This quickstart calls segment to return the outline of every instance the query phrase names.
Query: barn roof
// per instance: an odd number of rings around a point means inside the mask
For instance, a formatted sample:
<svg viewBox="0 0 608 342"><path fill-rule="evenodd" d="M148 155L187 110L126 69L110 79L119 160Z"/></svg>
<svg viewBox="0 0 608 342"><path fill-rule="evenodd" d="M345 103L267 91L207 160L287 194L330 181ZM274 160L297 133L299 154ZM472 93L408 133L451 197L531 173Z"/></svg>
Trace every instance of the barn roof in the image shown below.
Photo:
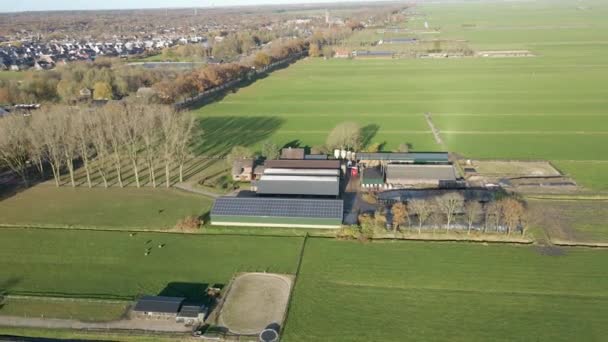
<svg viewBox="0 0 608 342"><path fill-rule="evenodd" d="M168 313L176 313L180 310L181 305L185 298L179 297L152 296L144 296L138 300L133 310L137 312L145 312Z"/></svg>
<svg viewBox="0 0 608 342"><path fill-rule="evenodd" d="M424 180L451 181L456 180L456 174L453 165L425 165L403 164L388 164L386 171L386 178L388 183L399 180Z"/></svg>
<svg viewBox="0 0 608 342"><path fill-rule="evenodd" d="M360 161L391 161L400 162L423 163L449 163L449 157L447 152L421 152L399 153L387 153L379 152L377 153L358 153L354 156Z"/></svg>
<svg viewBox="0 0 608 342"><path fill-rule="evenodd" d="M310 176L288 175L264 175L256 184L258 194L267 195L297 195L320 196L338 196L340 192L339 185L339 177L335 176Z"/></svg>
<svg viewBox="0 0 608 342"><path fill-rule="evenodd" d="M340 169L340 160L269 160L265 162L265 168L276 168L299 169Z"/></svg>
<svg viewBox="0 0 608 342"><path fill-rule="evenodd" d="M310 218L317 218L342 219L343 215L343 201L335 199L304 199L282 198L264 198L254 197L250 198L238 197L219 197L215 202L211 211L211 215L212 219L219 216L268 217Z"/></svg>

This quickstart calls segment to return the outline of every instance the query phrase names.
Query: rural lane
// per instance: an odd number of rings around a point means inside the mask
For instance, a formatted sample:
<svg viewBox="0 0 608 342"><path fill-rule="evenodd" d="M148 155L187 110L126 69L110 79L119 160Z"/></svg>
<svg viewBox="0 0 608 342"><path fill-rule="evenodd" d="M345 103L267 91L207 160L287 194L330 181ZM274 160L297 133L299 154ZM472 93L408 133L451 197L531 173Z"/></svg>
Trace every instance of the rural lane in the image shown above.
<svg viewBox="0 0 608 342"><path fill-rule="evenodd" d="M30 317L8 316L0 316L0 326L39 328L53 328L76 329L84 330L88 329L105 330L138 330L162 332L191 332L193 327L187 327L183 324L179 324L169 320L158 320L128 319L101 323L91 322L83 322L76 320Z"/></svg>

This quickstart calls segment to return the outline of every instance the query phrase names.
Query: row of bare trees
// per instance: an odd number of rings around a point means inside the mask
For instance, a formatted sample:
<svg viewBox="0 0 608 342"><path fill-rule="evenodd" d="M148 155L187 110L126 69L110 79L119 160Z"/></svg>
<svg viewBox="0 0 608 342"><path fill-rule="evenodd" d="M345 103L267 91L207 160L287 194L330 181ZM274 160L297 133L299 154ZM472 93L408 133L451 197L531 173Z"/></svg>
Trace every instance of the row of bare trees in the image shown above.
<svg viewBox="0 0 608 342"><path fill-rule="evenodd" d="M522 202L515 198L509 197L483 204L476 200L466 201L460 193L455 192L429 199L414 199L407 202L396 202L391 208L393 227L395 233L400 229L415 227L420 234L424 227L430 226L434 229L438 227L444 227L446 231L457 230L466 230L469 235L473 229L479 230L485 233L491 230L498 232L505 232L509 235L514 232L519 230L523 236L525 232L526 222L526 209ZM379 210L373 215L361 216L359 221L363 224L372 224L379 227L386 224L386 214L383 210Z"/></svg>
<svg viewBox="0 0 608 342"><path fill-rule="evenodd" d="M183 181L184 166L191 156L189 147L194 133L194 119L190 116L175 112L170 107L132 102L110 103L103 107L92 107L52 106L37 112L28 117L16 114L0 119L0 160L21 177L24 183L28 184L28 170L33 163L40 173L44 175L46 167L50 167L56 185L61 186L62 175L66 169L72 186L76 186L76 169L80 164L84 170L88 187L93 187L92 179L96 174L102 181L105 188L109 187L110 174L115 175L119 187L125 187L124 176L127 168L132 171L136 187L142 186L141 170L147 170L149 183L154 187L158 185L156 170L164 167L165 181L166 187L170 186L171 170L177 167L180 181Z"/></svg>

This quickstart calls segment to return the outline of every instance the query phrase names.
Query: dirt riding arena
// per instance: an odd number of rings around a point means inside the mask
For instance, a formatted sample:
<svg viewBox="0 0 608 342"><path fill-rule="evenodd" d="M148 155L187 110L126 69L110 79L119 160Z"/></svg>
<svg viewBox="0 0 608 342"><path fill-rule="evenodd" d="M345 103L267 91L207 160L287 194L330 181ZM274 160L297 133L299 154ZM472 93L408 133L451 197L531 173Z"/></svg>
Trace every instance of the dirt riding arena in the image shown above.
<svg viewBox="0 0 608 342"><path fill-rule="evenodd" d="M285 315L294 277L285 275L264 273L244 273L237 276L229 287L226 297L219 314L218 325L228 328L232 334L245 335L251 335L258 334L271 324L282 325Z"/></svg>

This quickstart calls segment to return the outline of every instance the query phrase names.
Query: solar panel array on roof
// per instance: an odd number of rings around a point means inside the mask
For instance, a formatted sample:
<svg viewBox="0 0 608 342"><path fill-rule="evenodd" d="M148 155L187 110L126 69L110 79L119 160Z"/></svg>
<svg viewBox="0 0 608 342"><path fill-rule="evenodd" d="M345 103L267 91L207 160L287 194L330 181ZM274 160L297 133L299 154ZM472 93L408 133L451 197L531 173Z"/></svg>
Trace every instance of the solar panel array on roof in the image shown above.
<svg viewBox="0 0 608 342"><path fill-rule="evenodd" d="M247 216L270 217L320 218L342 218L343 214L343 201L330 199L295 199L255 198L219 197L215 202L211 212L211 216Z"/></svg>

